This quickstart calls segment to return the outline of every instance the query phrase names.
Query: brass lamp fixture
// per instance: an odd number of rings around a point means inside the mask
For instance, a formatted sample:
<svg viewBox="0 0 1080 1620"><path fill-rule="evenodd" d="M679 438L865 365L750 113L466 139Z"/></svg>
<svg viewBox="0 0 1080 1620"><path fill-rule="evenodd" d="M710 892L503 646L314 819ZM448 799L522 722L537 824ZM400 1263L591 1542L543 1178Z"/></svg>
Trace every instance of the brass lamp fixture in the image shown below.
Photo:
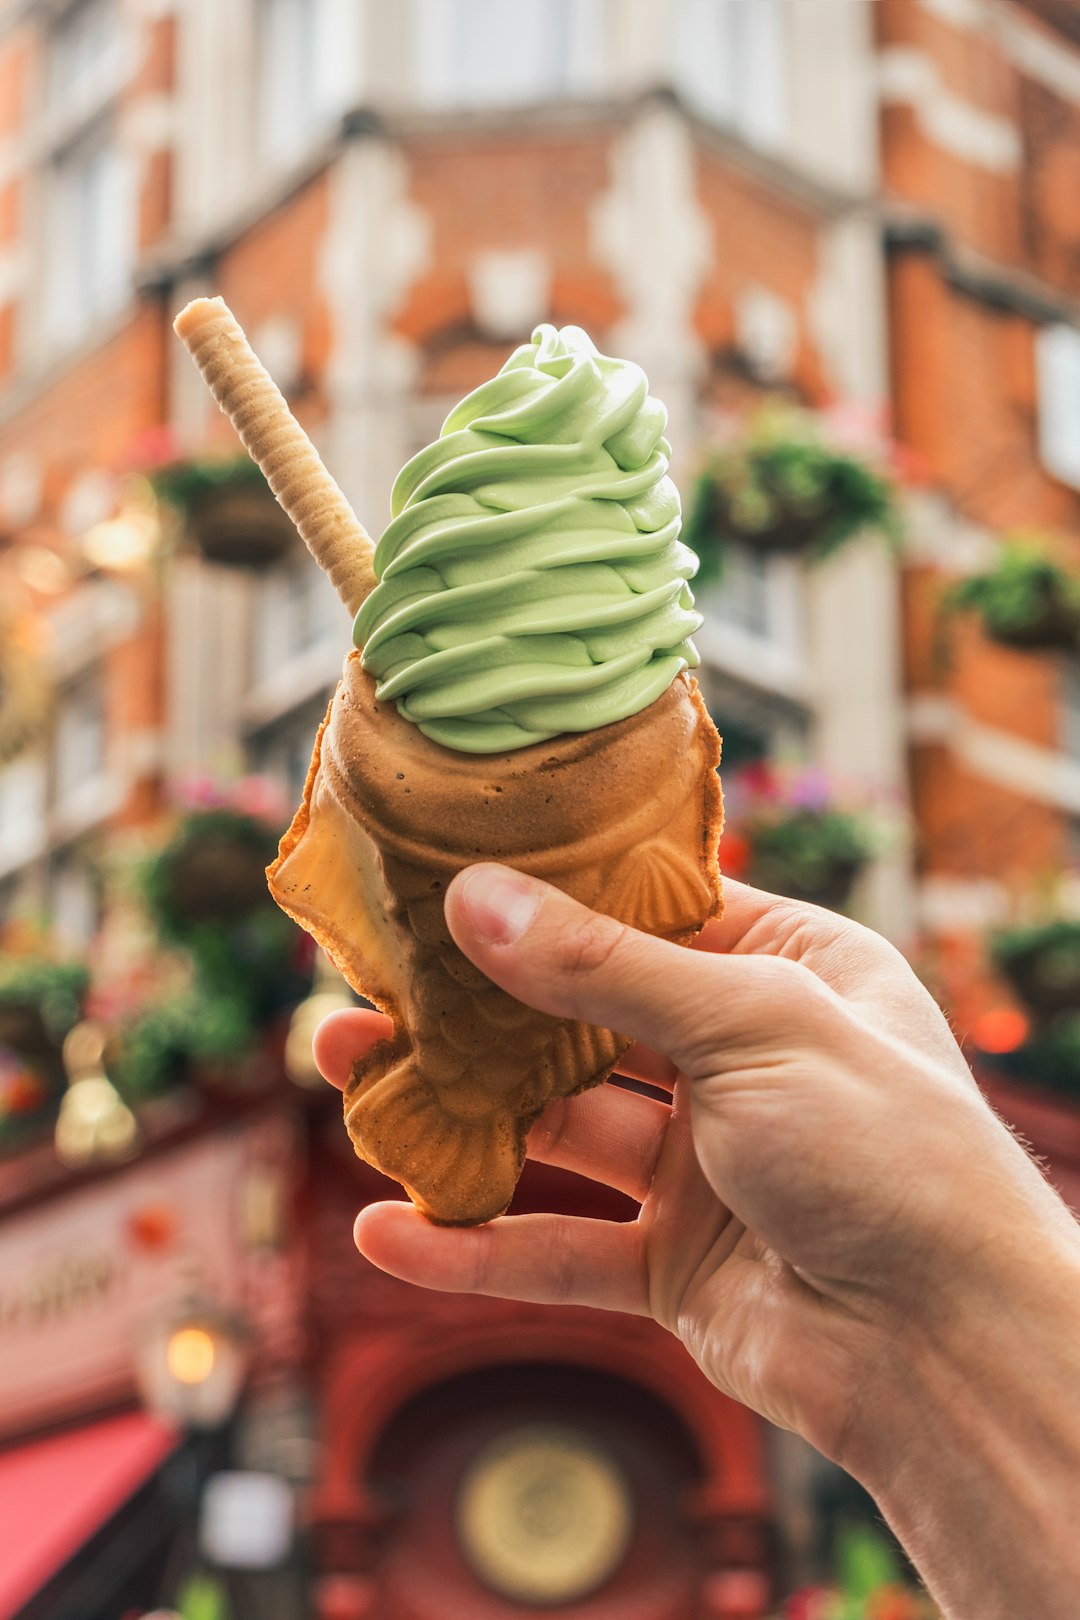
<svg viewBox="0 0 1080 1620"><path fill-rule="evenodd" d="M81 1169L94 1165L124 1162L138 1153L142 1137L135 1116L107 1077L104 1066L106 1032L101 1024L85 1021L72 1028L64 1042L62 1056L69 1084L61 1105L55 1131L55 1146L58 1157L68 1168Z"/></svg>
<svg viewBox="0 0 1080 1620"><path fill-rule="evenodd" d="M189 1430L214 1430L227 1423L236 1409L248 1368L249 1354L248 1331L241 1320L206 1297L195 1294L152 1324L138 1348L136 1371L144 1406L155 1415Z"/></svg>

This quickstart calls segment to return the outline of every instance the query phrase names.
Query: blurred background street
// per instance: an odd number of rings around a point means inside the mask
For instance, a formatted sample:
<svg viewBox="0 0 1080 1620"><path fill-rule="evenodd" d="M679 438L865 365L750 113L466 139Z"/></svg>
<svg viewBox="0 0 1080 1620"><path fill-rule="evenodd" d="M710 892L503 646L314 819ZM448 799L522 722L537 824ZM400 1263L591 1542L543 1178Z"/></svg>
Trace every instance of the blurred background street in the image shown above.
<svg viewBox="0 0 1080 1620"><path fill-rule="evenodd" d="M864 1493L836 1467L716 1393L667 1334L641 1321L425 1293L374 1272L351 1244L356 1209L399 1191L355 1159L333 1094L310 1065L311 1029L349 990L268 898L262 873L292 812L351 631L338 599L276 508L170 329L190 297L222 293L371 533L385 526L394 474L540 321L583 325L602 351L639 361L665 405L687 540L699 554L701 688L725 741L723 869L760 886L843 910L892 938L943 1003L990 1097L1033 1145L1068 1198L1080 1200L1080 14L1062 0L0 0L0 1620L502 1620L546 1613L574 1620L921 1620L935 1614ZM528 1166L514 1207L632 1218L628 1200L563 1171Z"/></svg>

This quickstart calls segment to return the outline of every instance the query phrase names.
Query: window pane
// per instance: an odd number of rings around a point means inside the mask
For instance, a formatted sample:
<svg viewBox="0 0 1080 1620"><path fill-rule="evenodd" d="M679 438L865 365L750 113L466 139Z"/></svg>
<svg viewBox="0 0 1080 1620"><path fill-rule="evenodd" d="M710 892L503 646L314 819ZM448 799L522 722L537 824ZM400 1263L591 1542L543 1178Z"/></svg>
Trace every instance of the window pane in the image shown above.
<svg viewBox="0 0 1080 1620"><path fill-rule="evenodd" d="M784 136L786 124L786 61L781 0L676 0L675 33L675 69L677 84L690 103L716 122L732 125L753 142L773 146Z"/></svg>
<svg viewBox="0 0 1080 1620"><path fill-rule="evenodd" d="M97 129L70 147L54 162L49 178L50 193L47 216L46 307L48 337L57 342L77 341L93 320L119 308L127 296L135 254L135 199L131 164L119 150L109 129Z"/></svg>
<svg viewBox="0 0 1080 1620"><path fill-rule="evenodd" d="M582 29L584 0L441 0L416 0L417 60L420 87L425 99L439 104L471 106L510 104L548 99L564 94L580 76L587 77L587 65L582 62L579 76L576 47L588 34Z"/></svg>
<svg viewBox="0 0 1080 1620"><path fill-rule="evenodd" d="M1062 747L1071 760L1080 763L1080 664L1073 662L1067 667L1064 677Z"/></svg>
<svg viewBox="0 0 1080 1620"><path fill-rule="evenodd" d="M354 84L358 13L355 0L260 0L257 21L259 54L258 121L259 145L268 156L282 160L299 156L345 107Z"/></svg>
<svg viewBox="0 0 1080 1620"><path fill-rule="evenodd" d="M1052 475L1080 489L1080 332L1069 326L1057 325L1041 329L1036 340L1039 404L1039 443L1043 463Z"/></svg>
<svg viewBox="0 0 1080 1620"><path fill-rule="evenodd" d="M757 548L734 541L727 541L724 548L723 571L714 611L720 620L754 635L765 637L770 634L768 563L765 554Z"/></svg>
<svg viewBox="0 0 1080 1620"><path fill-rule="evenodd" d="M86 784L100 777L105 772L106 748L104 681L99 671L84 676L64 694L61 700L55 740L55 774L56 796L62 802Z"/></svg>
<svg viewBox="0 0 1080 1620"><path fill-rule="evenodd" d="M117 0L84 0L66 14L55 26L49 41L48 89L50 105L68 120L74 120L112 94L118 87L122 61L122 38Z"/></svg>

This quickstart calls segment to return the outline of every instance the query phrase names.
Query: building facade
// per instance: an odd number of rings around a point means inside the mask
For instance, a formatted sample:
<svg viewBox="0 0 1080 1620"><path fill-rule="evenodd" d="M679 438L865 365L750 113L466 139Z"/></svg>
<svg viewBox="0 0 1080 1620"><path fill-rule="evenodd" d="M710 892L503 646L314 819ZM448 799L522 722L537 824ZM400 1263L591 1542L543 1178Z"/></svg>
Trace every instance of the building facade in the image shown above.
<svg viewBox="0 0 1080 1620"><path fill-rule="evenodd" d="M869 535L818 569L732 545L722 581L702 589L702 686L733 757L791 754L911 813L859 883L858 915L914 952L931 947L964 1018L1001 994L980 967L983 933L1048 875L1068 871L1080 812L1080 674L1062 655L1002 650L964 620L943 652L940 601L950 582L979 571L1012 529L1050 529L1080 564L1080 42L1070 8L1053 0L10 0L0 8L0 616L34 626L56 705L48 728L0 770L0 924L43 910L66 951L109 953L106 853L151 838L180 783L203 774L271 776L295 796L347 642L349 626L328 586L302 550L259 571L207 564L180 536L139 553L108 549L139 526L134 481L167 443L188 457L233 450L232 435L170 330L175 310L200 293L222 293L358 512L377 533L398 467L435 434L448 409L541 321L584 325L600 347L641 361L668 409L676 480L687 488L725 421L772 395L894 435L914 468L908 562L902 567ZM332 1103L292 1089L267 1055L265 1091L145 1130L144 1155L97 1181L57 1170L47 1143L0 1166L13 1188L0 1248L45 1264L37 1222L97 1222L126 1275L146 1252L207 1255L220 1243L212 1293L256 1324L251 1391L235 1455L289 1475L302 1495L308 1533L302 1579L320 1620L544 1612L628 1620L772 1613L783 1583L814 1567L805 1503L821 1482L815 1461L709 1389L659 1329L587 1314L423 1297L358 1260L349 1228L356 1206L386 1192L353 1158ZM40 1367L43 1404L0 1396L0 1431L29 1448L45 1427L105 1419L135 1388L135 1323L112 1309L130 1280L76 1290ZM237 1154L228 1185L254 1179L251 1208L226 1199L216 1238L176 1233L189 1197L182 1182L205 1160ZM584 1493L580 1542L500 1519L500 1499L531 1486ZM532 1166L519 1206L627 1215L599 1189ZM67 1335L107 1321L118 1336L103 1380L62 1386ZM1024 1116L1063 1176L1080 1175L1070 1125L1054 1110ZM169 1240L155 1249L142 1176L156 1166ZM267 1198L288 1207L269 1237L257 1226Z"/></svg>

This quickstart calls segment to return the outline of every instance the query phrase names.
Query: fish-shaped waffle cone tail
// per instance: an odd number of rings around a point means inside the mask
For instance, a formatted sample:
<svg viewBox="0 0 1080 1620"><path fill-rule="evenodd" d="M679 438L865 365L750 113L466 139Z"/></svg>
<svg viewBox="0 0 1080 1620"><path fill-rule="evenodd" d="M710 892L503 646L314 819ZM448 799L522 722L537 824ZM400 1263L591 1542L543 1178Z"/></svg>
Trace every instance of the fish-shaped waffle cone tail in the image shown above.
<svg viewBox="0 0 1080 1620"><path fill-rule="evenodd" d="M548 1103L606 1080L630 1041L617 1033L541 1014L493 985L456 947L445 924L443 899L453 875L479 860L500 861L552 883L585 904L659 937L686 944L721 910L717 849L722 817L718 737L692 679L682 674L646 710L614 724L499 755L460 754L431 741L387 703L376 702L374 685L353 652L318 736L301 806L267 875L276 901L325 947L352 987L393 1018L394 1034L357 1063L345 1092L346 1125L359 1156L402 1183L423 1213L442 1224L476 1224L501 1213L509 1203L522 1168L527 1128Z"/></svg>

